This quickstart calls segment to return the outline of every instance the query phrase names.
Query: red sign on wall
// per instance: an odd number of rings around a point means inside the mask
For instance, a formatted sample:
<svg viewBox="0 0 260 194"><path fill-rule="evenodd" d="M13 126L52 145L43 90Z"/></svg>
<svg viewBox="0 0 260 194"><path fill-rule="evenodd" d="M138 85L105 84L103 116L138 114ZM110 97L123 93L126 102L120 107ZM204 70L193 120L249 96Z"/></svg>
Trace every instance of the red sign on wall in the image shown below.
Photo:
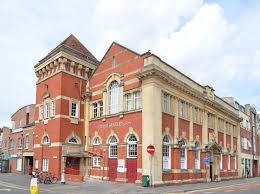
<svg viewBox="0 0 260 194"><path fill-rule="evenodd" d="M147 150L148 154L149 154L153 155L155 151L155 147L153 145L149 145L148 147L147 145Z"/></svg>

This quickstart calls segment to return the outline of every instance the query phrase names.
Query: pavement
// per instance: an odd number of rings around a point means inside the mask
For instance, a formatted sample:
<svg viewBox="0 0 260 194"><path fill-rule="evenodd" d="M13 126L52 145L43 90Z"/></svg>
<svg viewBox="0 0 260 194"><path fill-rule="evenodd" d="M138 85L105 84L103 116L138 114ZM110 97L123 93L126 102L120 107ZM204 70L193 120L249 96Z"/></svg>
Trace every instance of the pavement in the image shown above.
<svg viewBox="0 0 260 194"><path fill-rule="evenodd" d="M51 193L56 194L149 194L159 194L188 193L192 194L203 193L236 193L243 194L250 193L260 194L260 177L256 177L258 178L241 179L209 183L183 184L167 186L152 188L148 187L148 188L133 184L128 184L111 182L92 179L88 179L86 182L82 183L68 182L64 185L59 183L55 184L40 184L40 188L41 194L47 194ZM13 194L26 194L30 193L30 176L26 176L14 174L9 173L5 174L0 173L0 194L12 193Z"/></svg>

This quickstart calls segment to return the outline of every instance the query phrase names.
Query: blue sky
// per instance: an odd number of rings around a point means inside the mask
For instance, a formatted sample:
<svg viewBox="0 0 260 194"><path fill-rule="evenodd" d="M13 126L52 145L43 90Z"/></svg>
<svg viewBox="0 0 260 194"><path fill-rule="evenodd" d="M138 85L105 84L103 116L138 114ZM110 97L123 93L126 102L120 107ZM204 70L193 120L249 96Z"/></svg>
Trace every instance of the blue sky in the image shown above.
<svg viewBox="0 0 260 194"><path fill-rule="evenodd" d="M9 124L10 116L21 107L35 102L35 84L36 80L33 67L37 62L69 35L73 34L100 60L113 40L141 53L150 50L175 67L203 85L209 85L213 86L217 95L222 96L233 96L242 104L251 103L260 108L260 89L259 85L260 79L260 29L259 25L260 17L260 1L224 0L217 1L213 0L164 0L160 1L154 0L113 0L109 1L105 0L77 0L73 1L59 0L48 0L44 1L36 0L13 0L1 2L0 13L0 45L1 65L0 88L2 92L0 96L0 126Z"/></svg>

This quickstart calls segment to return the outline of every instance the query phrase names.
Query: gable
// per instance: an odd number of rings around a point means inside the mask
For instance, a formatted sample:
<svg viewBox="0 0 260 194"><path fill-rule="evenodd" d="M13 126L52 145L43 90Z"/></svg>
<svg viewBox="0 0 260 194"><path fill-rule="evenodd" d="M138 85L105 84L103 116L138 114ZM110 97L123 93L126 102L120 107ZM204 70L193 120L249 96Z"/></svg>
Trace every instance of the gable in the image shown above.
<svg viewBox="0 0 260 194"><path fill-rule="evenodd" d="M103 83L107 78L109 76L113 73L117 73L121 75L129 74L130 73L134 71L138 71L138 69L142 68L144 63L143 64L143 59L142 55L139 54L117 43L113 42L105 54L101 61L101 62L96 69L90 80L90 87ZM113 59L115 63L113 64Z"/></svg>

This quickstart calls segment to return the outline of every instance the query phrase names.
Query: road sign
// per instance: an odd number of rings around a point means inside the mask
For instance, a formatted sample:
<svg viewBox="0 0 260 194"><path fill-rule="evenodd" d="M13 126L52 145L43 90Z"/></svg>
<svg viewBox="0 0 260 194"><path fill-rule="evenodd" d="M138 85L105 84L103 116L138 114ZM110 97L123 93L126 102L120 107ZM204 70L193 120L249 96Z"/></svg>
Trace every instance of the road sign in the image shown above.
<svg viewBox="0 0 260 194"><path fill-rule="evenodd" d="M147 145L147 150L148 154L149 154L153 155L155 151L155 147L153 145L149 145L148 147Z"/></svg>
<svg viewBox="0 0 260 194"><path fill-rule="evenodd" d="M204 163L208 165L210 162L210 157L209 156L205 156L204 161Z"/></svg>

